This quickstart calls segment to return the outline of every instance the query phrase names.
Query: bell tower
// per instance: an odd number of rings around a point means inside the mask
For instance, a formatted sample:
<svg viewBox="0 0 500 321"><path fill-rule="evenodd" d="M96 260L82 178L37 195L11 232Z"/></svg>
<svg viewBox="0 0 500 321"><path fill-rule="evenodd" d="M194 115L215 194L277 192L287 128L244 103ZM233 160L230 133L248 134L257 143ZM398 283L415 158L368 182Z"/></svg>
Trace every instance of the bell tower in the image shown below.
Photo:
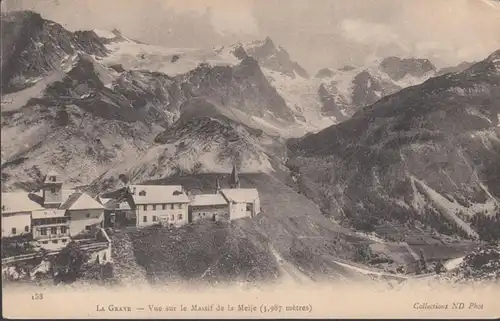
<svg viewBox="0 0 500 321"><path fill-rule="evenodd" d="M63 184L58 173L53 170L50 170L45 177L43 187L43 202L44 202L43 206L46 208L57 208L61 205L62 201L62 186Z"/></svg>

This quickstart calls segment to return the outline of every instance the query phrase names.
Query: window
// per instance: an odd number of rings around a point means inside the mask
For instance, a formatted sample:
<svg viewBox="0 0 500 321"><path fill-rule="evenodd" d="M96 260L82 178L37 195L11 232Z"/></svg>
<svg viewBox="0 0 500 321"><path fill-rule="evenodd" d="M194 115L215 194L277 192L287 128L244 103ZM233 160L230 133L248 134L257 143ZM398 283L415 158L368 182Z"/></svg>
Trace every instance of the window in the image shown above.
<svg viewBox="0 0 500 321"><path fill-rule="evenodd" d="M48 244L48 241L42 241L43 244Z"/></svg>
<svg viewBox="0 0 500 321"><path fill-rule="evenodd" d="M65 243L67 242L67 239L62 239L62 242Z"/></svg>
<svg viewBox="0 0 500 321"><path fill-rule="evenodd" d="M145 205L143 207L145 212L146 210L147 212L147 205Z"/></svg>
<svg viewBox="0 0 500 321"><path fill-rule="evenodd" d="M203 216L206 216L206 213L203 213Z"/></svg>
<svg viewBox="0 0 500 321"><path fill-rule="evenodd" d="M175 220L174 214L171 215L171 220Z"/></svg>
<svg viewBox="0 0 500 321"><path fill-rule="evenodd" d="M153 222L156 222L157 220L157 216L153 216L152 218Z"/></svg>
<svg viewBox="0 0 500 321"><path fill-rule="evenodd" d="M166 204L162 204L162 209L165 210L166 210Z"/></svg>
<svg viewBox="0 0 500 321"><path fill-rule="evenodd" d="M49 189L51 190L51 193L55 194L56 193L56 189L54 188Z"/></svg>
<svg viewBox="0 0 500 321"><path fill-rule="evenodd" d="M29 226L25 226L25 230L24 228L25 232L29 232Z"/></svg>
<svg viewBox="0 0 500 321"><path fill-rule="evenodd" d="M171 205L170 208L173 209L174 209L174 204L169 204Z"/></svg>
<svg viewBox="0 0 500 321"><path fill-rule="evenodd" d="M178 204L178 208L181 209L182 209L182 204Z"/></svg>
<svg viewBox="0 0 500 321"><path fill-rule="evenodd" d="M57 228L56 227L52 227L51 230L51 234L57 234Z"/></svg>
<svg viewBox="0 0 500 321"><path fill-rule="evenodd" d="M156 204L153 204L152 206L152 210L155 211L156 209Z"/></svg>
<svg viewBox="0 0 500 321"><path fill-rule="evenodd" d="M16 228L12 228L12 234L15 235L17 233Z"/></svg>
<svg viewBox="0 0 500 321"><path fill-rule="evenodd" d="M67 227L66 226L62 226L61 229L61 233L65 234L67 231Z"/></svg>
<svg viewBox="0 0 500 321"><path fill-rule="evenodd" d="M40 234L43 235L47 235L47 228L41 228L40 230Z"/></svg>
<svg viewBox="0 0 500 321"><path fill-rule="evenodd" d="M85 228L85 230L90 231L91 230L91 226L90 225L86 225Z"/></svg>
<svg viewBox="0 0 500 321"><path fill-rule="evenodd" d="M50 179L50 181L55 182L56 181L56 177L55 176L51 176Z"/></svg>
<svg viewBox="0 0 500 321"><path fill-rule="evenodd" d="M184 219L183 218L182 214L178 214L178 219L180 220Z"/></svg>
<svg viewBox="0 0 500 321"><path fill-rule="evenodd" d="M53 245L54 244L58 244L58 240L52 240Z"/></svg>
<svg viewBox="0 0 500 321"><path fill-rule="evenodd" d="M143 216L143 222L147 222L147 216Z"/></svg>

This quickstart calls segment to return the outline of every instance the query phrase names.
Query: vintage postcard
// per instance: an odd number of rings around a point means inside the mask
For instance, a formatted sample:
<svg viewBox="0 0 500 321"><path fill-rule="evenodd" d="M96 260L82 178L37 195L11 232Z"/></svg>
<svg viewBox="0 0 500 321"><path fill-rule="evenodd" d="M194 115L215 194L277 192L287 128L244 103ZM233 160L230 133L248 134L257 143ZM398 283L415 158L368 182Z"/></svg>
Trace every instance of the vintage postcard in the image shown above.
<svg viewBox="0 0 500 321"><path fill-rule="evenodd" d="M1 7L1 194L2 314L7 318L245 319L276 318L456 318L480 319L500 317L500 6L496 0L15 0L2 0Z"/></svg>

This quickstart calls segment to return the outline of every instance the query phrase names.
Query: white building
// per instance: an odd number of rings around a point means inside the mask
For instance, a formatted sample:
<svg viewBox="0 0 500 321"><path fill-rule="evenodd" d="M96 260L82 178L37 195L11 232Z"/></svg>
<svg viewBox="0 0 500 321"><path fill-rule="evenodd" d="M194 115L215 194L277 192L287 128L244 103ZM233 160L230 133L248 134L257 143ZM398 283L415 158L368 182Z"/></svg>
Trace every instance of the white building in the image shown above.
<svg viewBox="0 0 500 321"><path fill-rule="evenodd" d="M66 211L66 215L69 217L70 229L70 235L75 236L86 231L90 231L94 227L103 227L105 207L96 200L89 196L87 193L75 192L58 208Z"/></svg>
<svg viewBox="0 0 500 321"><path fill-rule="evenodd" d="M29 193L23 192L10 192L6 193L1 193L1 212L2 238L7 237L12 237L31 233L31 216L33 211L43 210L42 206L30 197Z"/></svg>
<svg viewBox="0 0 500 321"><path fill-rule="evenodd" d="M261 212L260 204L260 200L258 190L254 188L233 188L231 189L222 189L220 193L225 198L229 205L229 215L231 220L237 219L245 217L253 217Z"/></svg>
<svg viewBox="0 0 500 321"><path fill-rule="evenodd" d="M70 241L70 229L69 216L67 216L65 210L53 209L43 209L45 210L34 211L32 214L32 227L33 239L39 242L42 247L53 250L63 247Z"/></svg>
<svg viewBox="0 0 500 321"><path fill-rule="evenodd" d="M190 201L182 186L178 185L129 185L128 192L130 196L129 201L131 208L135 211L136 217L136 223L138 227L142 227L161 223L163 225L181 226L188 223L188 205Z"/></svg>
<svg viewBox="0 0 500 321"><path fill-rule="evenodd" d="M190 214L189 222L197 222L201 220L208 220L217 221L221 219L229 220L229 205L225 198L221 194L217 193L218 194L206 194L194 195L189 206L189 216Z"/></svg>

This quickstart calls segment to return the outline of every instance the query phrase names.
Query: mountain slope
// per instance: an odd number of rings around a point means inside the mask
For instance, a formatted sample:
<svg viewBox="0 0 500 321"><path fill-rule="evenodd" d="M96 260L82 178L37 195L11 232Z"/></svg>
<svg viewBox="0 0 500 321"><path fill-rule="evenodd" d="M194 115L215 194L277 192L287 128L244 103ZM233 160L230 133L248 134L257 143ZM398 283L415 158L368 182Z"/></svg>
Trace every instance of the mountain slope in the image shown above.
<svg viewBox="0 0 500 321"><path fill-rule="evenodd" d="M201 134L219 126L214 122L205 120L196 124L193 135L189 134L191 123L175 123L181 118L184 107L202 101L215 109L217 117L224 117L231 122L230 128L245 128L243 143L238 147L242 158L257 159L257 168L268 171L271 166L281 166L274 155L268 157L267 152L283 150L283 144L279 137L290 137L298 134L294 130L296 118L279 94L269 83L256 60L249 56L232 64L211 65L195 54L199 51L176 51L179 57L168 63L186 65L170 75L154 70L140 69L136 67L156 68L153 57L149 60L148 54L154 55L156 48L128 39L115 30L110 35L102 32L69 32L56 23L42 19L39 15L27 12L2 15L2 23L8 23L10 30L22 30L22 34L32 34L32 41L46 41L46 51L24 43L24 37L14 36L7 39L16 47L22 47L26 57L32 57L39 68L36 74L31 73L28 60L8 52L9 63L13 68L11 74L18 74L36 78L25 86L11 86L2 97L2 184L3 188L32 187L37 185L40 174L53 167L62 172L70 184L85 185L98 178L109 169L118 164L128 172L138 156L170 153L154 144L154 137L165 130L175 133L171 126L189 136L196 136L200 146L230 145L229 136L210 137ZM207 170L219 170L233 160L230 147L222 148ZM184 166L180 157L174 157L163 174L171 173L176 168L192 169L195 163ZM125 54L132 47L143 53L131 57ZM251 138L261 131L266 134L259 138ZM156 150L145 153L153 144ZM194 159L201 155L194 153ZM119 65L128 61L129 65ZM151 62L143 66L144 61Z"/></svg>
<svg viewBox="0 0 500 321"><path fill-rule="evenodd" d="M57 23L43 19L39 14L29 11L21 11L2 14L1 19L2 29L1 33L2 41L2 62L1 66L2 72L2 92L7 93L25 88L34 84L39 76L43 76L52 71L59 70L67 59L80 51L90 55L105 56L108 51L95 33L90 31L70 32Z"/></svg>
<svg viewBox="0 0 500 321"><path fill-rule="evenodd" d="M376 229L383 234L400 234L403 228L416 230L421 223L442 233L457 234L474 237L476 232L471 227L472 217L478 213L494 216L499 210L500 132L499 122L500 78L500 50L461 73L449 74L427 80L423 84L406 88L358 111L350 120L299 140L289 142L292 153L289 166L301 182L303 191L315 200L328 213L350 225L370 230Z"/></svg>
<svg viewBox="0 0 500 321"><path fill-rule="evenodd" d="M436 70L435 66L429 61L425 59L409 58L403 59L396 57L388 57L379 62L375 61L370 65L362 67L358 67L346 66L337 70L323 69L319 71L316 77L320 82L318 93L320 95L322 103L322 112L326 115L332 115L344 120L351 116L360 108L374 103L383 97L394 93L409 86L421 83L435 74Z"/></svg>
<svg viewBox="0 0 500 321"><path fill-rule="evenodd" d="M234 49L234 55L238 58L242 59L247 55L257 60L262 67L282 73L293 78L297 76L305 78L309 77L307 71L296 62L292 60L287 51L281 46L276 47L273 41L268 36L262 41L256 41L249 43L236 45Z"/></svg>
<svg viewBox="0 0 500 321"><path fill-rule="evenodd" d="M229 172L235 163L242 172L253 172L270 173L287 171L286 167L282 165L286 156L286 149L284 140L276 136L270 136L263 131L239 123L220 113L215 106L201 99L192 99L181 105L181 117L167 129L156 136L154 145L142 155L129 162L125 162L114 167L108 171L94 183L102 190L119 187L121 183L120 176L125 174L131 182L140 182L153 179L160 179L175 175L192 173Z"/></svg>

